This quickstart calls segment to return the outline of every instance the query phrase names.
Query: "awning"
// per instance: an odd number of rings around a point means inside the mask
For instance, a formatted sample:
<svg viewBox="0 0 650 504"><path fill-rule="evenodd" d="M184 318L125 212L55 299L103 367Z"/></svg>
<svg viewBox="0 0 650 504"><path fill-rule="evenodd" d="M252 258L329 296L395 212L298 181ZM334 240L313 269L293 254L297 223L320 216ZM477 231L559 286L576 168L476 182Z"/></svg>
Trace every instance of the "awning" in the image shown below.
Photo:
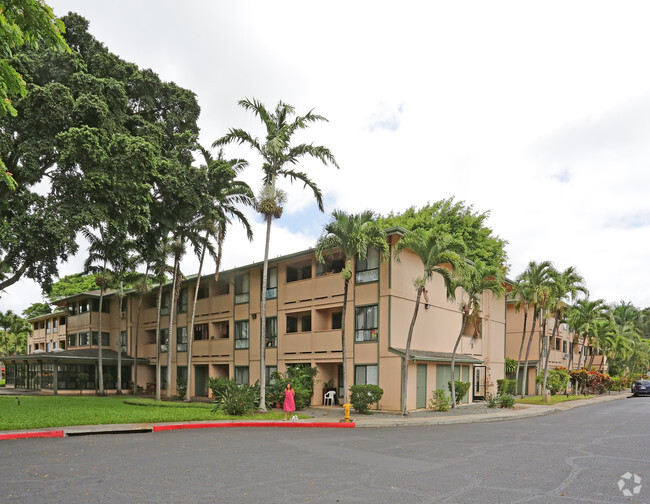
<svg viewBox="0 0 650 504"><path fill-rule="evenodd" d="M410 349L410 356L412 361L421 361L438 362L451 363L453 353L449 352L437 352L425 351L414 349ZM466 354L456 353L455 363L482 364L484 361L475 357ZM388 347L389 352L396 354L403 358L405 357L406 350Z"/></svg>
<svg viewBox="0 0 650 504"><path fill-rule="evenodd" d="M40 362L44 363L81 364L97 363L99 359L98 352L98 348L87 348L81 349L55 351L23 355L7 356L3 358L4 362L14 364ZM117 364L118 360L118 356L117 351L109 349L102 349L102 364ZM136 362L134 358L123 352L121 357L123 365L131 365ZM137 364L148 365L150 360L138 357Z"/></svg>

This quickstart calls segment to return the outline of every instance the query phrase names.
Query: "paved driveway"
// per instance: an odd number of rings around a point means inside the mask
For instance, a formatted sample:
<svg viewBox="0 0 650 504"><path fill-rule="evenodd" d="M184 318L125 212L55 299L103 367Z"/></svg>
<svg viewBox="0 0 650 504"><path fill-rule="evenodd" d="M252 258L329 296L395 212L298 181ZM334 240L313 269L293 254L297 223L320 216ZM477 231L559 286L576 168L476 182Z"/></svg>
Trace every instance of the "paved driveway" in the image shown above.
<svg viewBox="0 0 650 504"><path fill-rule="evenodd" d="M598 404L548 416L505 422L437 426L339 430L299 429L223 429L146 434L110 435L70 438L3 441L0 447L0 503L138 503L142 502L225 503L357 503L362 502L409 503L577 503L650 502L650 434L646 433L650 411L650 398L637 398ZM642 477L641 490L633 499L623 496L616 483L628 472ZM626 480L624 490L635 486Z"/></svg>

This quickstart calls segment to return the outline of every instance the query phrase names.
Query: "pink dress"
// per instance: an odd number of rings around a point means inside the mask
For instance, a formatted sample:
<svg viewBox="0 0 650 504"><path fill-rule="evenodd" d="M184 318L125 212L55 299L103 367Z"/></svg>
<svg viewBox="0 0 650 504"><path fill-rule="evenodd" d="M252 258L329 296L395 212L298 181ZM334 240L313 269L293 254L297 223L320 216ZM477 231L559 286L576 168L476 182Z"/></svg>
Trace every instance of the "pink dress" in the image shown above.
<svg viewBox="0 0 650 504"><path fill-rule="evenodd" d="M289 390L285 390L285 394L283 406L283 410L286 412L291 412L295 411L294 393L294 389L287 389Z"/></svg>

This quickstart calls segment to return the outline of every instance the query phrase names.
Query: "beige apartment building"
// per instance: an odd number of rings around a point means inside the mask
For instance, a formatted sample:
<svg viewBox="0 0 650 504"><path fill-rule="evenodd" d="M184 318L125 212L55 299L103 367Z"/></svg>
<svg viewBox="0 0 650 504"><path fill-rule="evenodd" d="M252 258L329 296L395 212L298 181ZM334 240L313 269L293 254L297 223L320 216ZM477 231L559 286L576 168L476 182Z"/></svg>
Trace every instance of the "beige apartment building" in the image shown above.
<svg viewBox="0 0 650 504"><path fill-rule="evenodd" d="M343 393L343 365L347 368L348 384L376 384L385 390L379 408L398 411L401 399L401 373L406 340L415 305L413 279L423 274L419 257L406 251L397 263L393 257L382 263L376 250L370 250L367 259L354 261L353 276L348 295L347 320L342 320L343 297L342 258L332 254L326 264L318 264L312 249L270 260L267 296L267 324L265 349L267 377L274 371L285 372L290 365L307 364L318 369L312 405L322 404L322 384L334 379L339 398ZM166 389L166 367L171 365L173 394L177 377L187 377L188 338L192 337L192 373L189 388L193 397L209 396L209 377L232 377L241 383L256 383L260 374L261 294L262 262L222 272L217 282L212 274L200 278L194 330L191 335L191 307L197 276L185 280L175 311L171 339L169 333L170 285L163 290L160 355L162 370L161 388ZM411 346L412 358L408 365L408 410L426 407L433 390L446 387L451 375L451 353L462 323L459 308L462 292L454 302L446 299L442 278L437 275L427 284L427 298L422 300ZM137 384L148 391L155 387L157 296L157 289L142 299L130 292L121 307L113 292L105 296L101 341L104 357L104 374L115 379L118 340L123 345L122 387L127 389L137 367ZM65 366L82 365L90 377L87 389L97 388L95 367L99 332L98 292L80 294L60 301L57 347L66 349L34 354L39 333L30 337L30 355L9 359L9 375L27 377L14 383L29 383L49 357L58 374L73 376ZM506 344L506 301L487 292L483 297L483 317L478 338L472 338L470 329L463 337L456 360L456 377L473 383L465 402L496 393L496 380L504 377ZM405 230L396 228L387 231L391 250ZM347 355L341 355L341 327L345 322ZM72 378L56 387L59 393L68 388ZM50 316L32 320L38 325ZM47 340L38 340L39 349ZM113 381L105 388L114 389Z"/></svg>
<svg viewBox="0 0 650 504"><path fill-rule="evenodd" d="M607 363L606 356L599 353L598 349L589 345L582 347L582 338L579 343L575 333L570 329L566 323L560 323L554 337L551 337L555 324L555 319L549 315L546 324L546 336L549 340L549 370L559 367L563 367L569 370L577 369L580 358L580 368L588 365L603 372L607 372ZM543 373L545 361L544 339L537 322L533 336L528 365L528 379L527 394L533 394L540 393L542 387L535 384L536 375ZM524 313L523 309L517 313L514 300L507 303L507 321L506 356L517 361L522 339ZM532 322L532 314L529 313L522 357L522 369ZM520 393L522 385L522 379L520 375L518 387ZM579 357L582 350L582 358Z"/></svg>

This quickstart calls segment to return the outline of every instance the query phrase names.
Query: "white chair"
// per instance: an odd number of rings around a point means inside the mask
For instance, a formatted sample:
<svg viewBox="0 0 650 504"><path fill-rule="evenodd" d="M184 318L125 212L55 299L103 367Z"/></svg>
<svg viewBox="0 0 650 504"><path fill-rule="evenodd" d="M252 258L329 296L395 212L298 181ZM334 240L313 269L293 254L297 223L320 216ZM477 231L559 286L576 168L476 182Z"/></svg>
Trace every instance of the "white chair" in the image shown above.
<svg viewBox="0 0 650 504"><path fill-rule="evenodd" d="M324 394L324 405L328 405L328 404L333 406L334 404L336 392L334 391L330 391Z"/></svg>

